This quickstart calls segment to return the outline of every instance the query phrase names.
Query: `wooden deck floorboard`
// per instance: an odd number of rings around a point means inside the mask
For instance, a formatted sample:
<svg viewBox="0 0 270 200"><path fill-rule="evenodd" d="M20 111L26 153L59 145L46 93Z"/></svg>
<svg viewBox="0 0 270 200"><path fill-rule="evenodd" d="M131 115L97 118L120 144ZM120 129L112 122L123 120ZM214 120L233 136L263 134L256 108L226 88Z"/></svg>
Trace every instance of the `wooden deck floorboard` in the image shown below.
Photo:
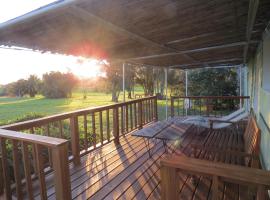
<svg viewBox="0 0 270 200"><path fill-rule="evenodd" d="M144 139L132 136L129 134L120 138L120 146L116 146L112 143L106 145L82 157L80 166L75 167L71 163L70 169L72 196L73 199L103 199L107 200L116 199L136 199L140 200L149 199L161 199L160 176L160 170L159 159L166 153L161 141L155 145L151 143L152 158L150 158L145 144ZM211 184L211 181L205 178L201 178L199 182L194 185L190 176L179 173L180 179L180 199L207 199ZM207 134L202 134L198 135L195 130L184 135L181 141L181 148L176 152L179 154L191 155L190 143L194 143L198 144L203 142L207 136ZM47 193L49 197L48 199L55 199L55 193L53 185L53 173L48 175L47 176ZM36 199L40 199L39 194L36 192ZM169 153L171 153L171 148L169 148Z"/></svg>

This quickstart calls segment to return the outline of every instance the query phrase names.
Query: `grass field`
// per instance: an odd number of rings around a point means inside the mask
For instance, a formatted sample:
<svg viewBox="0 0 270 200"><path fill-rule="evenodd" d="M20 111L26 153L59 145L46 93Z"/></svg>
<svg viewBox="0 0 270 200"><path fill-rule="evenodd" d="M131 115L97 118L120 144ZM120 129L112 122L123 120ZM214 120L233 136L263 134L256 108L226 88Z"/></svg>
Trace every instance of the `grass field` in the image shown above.
<svg viewBox="0 0 270 200"><path fill-rule="evenodd" d="M19 120L27 115L33 115L33 114L42 116L46 116L55 114L62 113L79 109L92 107L111 104L113 103L111 100L111 94L102 93L94 92L88 92L85 100L82 92L73 92L72 98L54 99L47 99L42 96L37 96L34 98L26 97L20 98L4 97L0 97L0 125L8 124L13 122ZM165 116L165 101L158 101L159 109L159 116L162 120ZM119 101L122 101L122 96L120 93Z"/></svg>

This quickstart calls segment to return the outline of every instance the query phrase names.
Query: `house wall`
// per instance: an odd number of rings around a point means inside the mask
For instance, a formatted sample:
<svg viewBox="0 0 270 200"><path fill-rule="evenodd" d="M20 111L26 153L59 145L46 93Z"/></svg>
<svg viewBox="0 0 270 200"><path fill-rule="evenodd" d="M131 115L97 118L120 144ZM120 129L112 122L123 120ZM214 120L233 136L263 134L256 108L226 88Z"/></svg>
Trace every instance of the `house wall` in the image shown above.
<svg viewBox="0 0 270 200"><path fill-rule="evenodd" d="M246 93L251 97L250 104L254 111L259 125L261 129L261 158L262 164L264 169L270 170L270 91L268 86L270 85L270 50L269 52L270 46L270 33L265 33L262 41L258 48L256 53L253 58L250 59L247 66L247 88Z"/></svg>

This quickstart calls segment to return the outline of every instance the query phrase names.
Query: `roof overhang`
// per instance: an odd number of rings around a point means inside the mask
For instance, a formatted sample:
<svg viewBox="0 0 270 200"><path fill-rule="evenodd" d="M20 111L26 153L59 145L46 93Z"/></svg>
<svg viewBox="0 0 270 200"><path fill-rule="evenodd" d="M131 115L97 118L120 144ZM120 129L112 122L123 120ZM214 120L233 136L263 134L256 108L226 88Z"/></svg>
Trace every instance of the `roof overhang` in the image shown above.
<svg viewBox="0 0 270 200"><path fill-rule="evenodd" d="M55 53L106 59L112 62L129 62L155 66L170 66L182 68L207 67L222 65L238 65L246 62L249 56L256 48L263 32L270 18L270 0L221 0L217 1L205 0L183 0L179 1L167 0L159 0L153 1L143 0L139 1L127 0L60 0L0 25L0 45L11 46L17 46L45 52L49 51Z"/></svg>

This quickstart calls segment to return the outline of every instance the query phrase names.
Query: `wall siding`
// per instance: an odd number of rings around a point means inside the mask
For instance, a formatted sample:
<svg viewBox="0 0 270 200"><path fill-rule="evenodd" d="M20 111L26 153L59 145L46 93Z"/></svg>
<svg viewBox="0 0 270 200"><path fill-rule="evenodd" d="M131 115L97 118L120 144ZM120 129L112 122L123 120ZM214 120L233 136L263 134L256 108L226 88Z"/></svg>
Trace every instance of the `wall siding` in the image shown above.
<svg viewBox="0 0 270 200"><path fill-rule="evenodd" d="M270 154L269 156L270 148L270 128L269 130L270 124L270 93L262 88L263 66L263 60L262 55L265 54L270 56L270 52L263 52L262 45L263 47L263 40L261 45L259 45L257 52L254 57L249 60L248 67L248 86L247 95L251 96L250 105L254 109L258 123L261 129L261 158L262 164L264 169L270 170ZM268 80L270 83L270 76ZM270 69L270 64L269 67Z"/></svg>

